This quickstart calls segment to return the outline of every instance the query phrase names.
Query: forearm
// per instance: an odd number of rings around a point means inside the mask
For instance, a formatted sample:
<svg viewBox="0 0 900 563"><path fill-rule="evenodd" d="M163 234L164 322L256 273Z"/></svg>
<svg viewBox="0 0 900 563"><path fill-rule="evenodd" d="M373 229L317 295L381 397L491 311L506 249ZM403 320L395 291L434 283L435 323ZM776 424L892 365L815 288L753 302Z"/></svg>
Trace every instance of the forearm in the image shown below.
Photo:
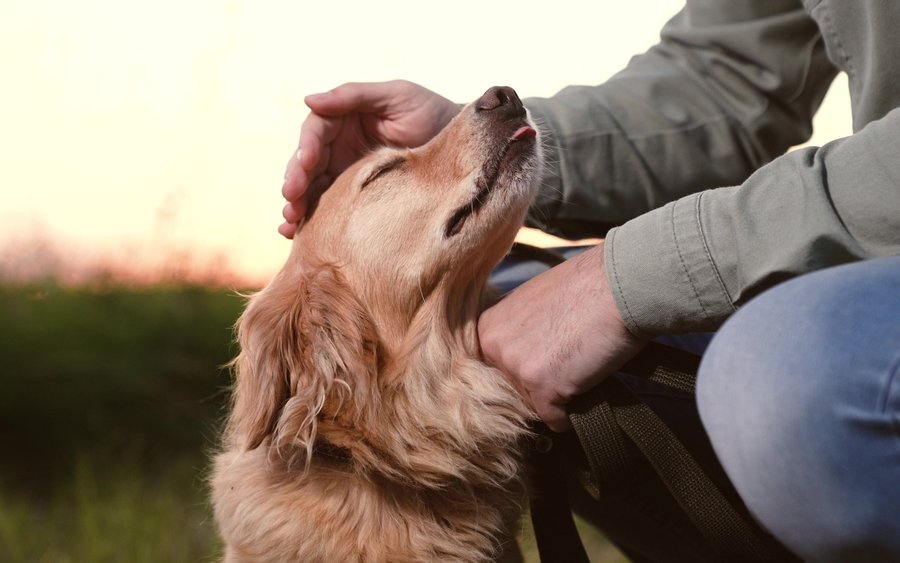
<svg viewBox="0 0 900 563"><path fill-rule="evenodd" d="M549 164L538 196L528 215L528 224L567 237L602 236L608 229L684 195L708 188L739 183L760 166L810 136L811 118L836 71L828 62L816 26L796 2L725 3L688 2L686 8L665 27L659 44L631 61L627 68L600 86L569 87L550 99L528 99L525 103L549 133L547 143Z"/></svg>
<svg viewBox="0 0 900 563"><path fill-rule="evenodd" d="M614 296L628 328L640 336L713 329L719 326L735 309L765 289L794 276L854 260L900 254L900 162L895 153L900 134L900 108L856 134L821 147L794 151L761 168L741 185L688 196L635 219L609 233L605 260Z"/></svg>

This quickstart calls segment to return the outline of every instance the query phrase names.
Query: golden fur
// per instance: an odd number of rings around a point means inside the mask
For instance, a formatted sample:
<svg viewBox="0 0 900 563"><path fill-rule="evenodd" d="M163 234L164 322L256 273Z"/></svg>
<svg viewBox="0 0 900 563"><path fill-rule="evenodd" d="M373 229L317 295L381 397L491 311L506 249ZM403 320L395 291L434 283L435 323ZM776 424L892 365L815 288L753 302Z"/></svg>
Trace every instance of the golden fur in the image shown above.
<svg viewBox="0 0 900 563"><path fill-rule="evenodd" d="M489 270L505 255L523 218L540 165L540 151L520 101L499 93L501 107L485 109L498 100L468 105L431 143L413 150L380 149L348 169L322 197L297 234L287 263L266 288L251 298L237 325L241 352L234 362L233 406L212 476L212 499L228 562L290 561L335 563L474 562L515 556L514 533L524 497L519 447L531 412L503 375L481 361L475 327Z"/></svg>

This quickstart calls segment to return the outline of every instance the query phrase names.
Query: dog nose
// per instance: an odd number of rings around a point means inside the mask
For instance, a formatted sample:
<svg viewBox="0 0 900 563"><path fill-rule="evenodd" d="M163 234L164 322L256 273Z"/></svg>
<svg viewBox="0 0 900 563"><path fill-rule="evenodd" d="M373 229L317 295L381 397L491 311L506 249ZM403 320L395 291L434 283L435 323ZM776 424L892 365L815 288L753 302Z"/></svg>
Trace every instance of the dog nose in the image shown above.
<svg viewBox="0 0 900 563"><path fill-rule="evenodd" d="M475 112L496 111L505 113L512 117L525 115L525 109L515 90L509 87L503 87L495 86L488 89L475 103Z"/></svg>

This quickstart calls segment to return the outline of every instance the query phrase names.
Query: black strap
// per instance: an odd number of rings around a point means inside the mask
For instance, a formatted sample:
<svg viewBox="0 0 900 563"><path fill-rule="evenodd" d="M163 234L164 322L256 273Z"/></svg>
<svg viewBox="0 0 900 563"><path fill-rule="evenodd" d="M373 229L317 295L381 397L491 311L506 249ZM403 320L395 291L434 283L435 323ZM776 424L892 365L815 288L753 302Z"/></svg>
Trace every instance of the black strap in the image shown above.
<svg viewBox="0 0 900 563"><path fill-rule="evenodd" d="M614 377L609 377L595 389L574 401L570 407L570 418L602 495L605 483L621 483L628 478L634 463L635 450L625 442L630 441L649 462L679 505L716 552L728 561L782 561L786 553L757 527L741 505L736 507L715 484L663 421ZM642 377L693 394L699 358L687 352L652 343L620 371ZM586 555L579 559L572 555L572 548L563 544L578 536L571 518L563 487L561 493L555 488L552 495L563 500L532 506L536 538L543 563L588 561ZM550 478L562 484L565 477L562 468L552 467L536 480L539 490L550 485ZM549 511L535 519L534 511ZM542 459L545 468L555 462ZM584 552L580 539L576 539L580 552Z"/></svg>
<svg viewBox="0 0 900 563"><path fill-rule="evenodd" d="M749 520L732 505L668 427L647 405L640 402L616 380L608 391L613 405L612 410L619 426L645 456L679 505L716 552L731 561L773 561L777 560Z"/></svg>
<svg viewBox="0 0 900 563"><path fill-rule="evenodd" d="M531 495L530 514L541 563L590 563L575 525L568 498L563 456L554 450L555 444L553 433L543 424L539 424L531 458L532 482L534 486Z"/></svg>

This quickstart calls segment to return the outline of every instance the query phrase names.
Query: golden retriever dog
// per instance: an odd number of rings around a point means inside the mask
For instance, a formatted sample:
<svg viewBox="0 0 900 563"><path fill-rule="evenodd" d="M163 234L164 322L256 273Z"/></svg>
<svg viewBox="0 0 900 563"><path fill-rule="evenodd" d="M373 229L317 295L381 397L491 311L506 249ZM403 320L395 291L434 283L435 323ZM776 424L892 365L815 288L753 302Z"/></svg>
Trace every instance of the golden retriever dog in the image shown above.
<svg viewBox="0 0 900 563"><path fill-rule="evenodd" d="M267 287L251 298L237 325L240 354L234 361L233 405L212 475L212 499L228 562L420 563L513 560L519 555L514 536L524 499L521 446L531 410L503 375L482 361L475 327L489 273L510 247L528 205L541 164L541 152L535 129L514 90L494 87L466 108L434 139L418 149L378 149L345 171L320 198L296 234L288 261Z"/></svg>

